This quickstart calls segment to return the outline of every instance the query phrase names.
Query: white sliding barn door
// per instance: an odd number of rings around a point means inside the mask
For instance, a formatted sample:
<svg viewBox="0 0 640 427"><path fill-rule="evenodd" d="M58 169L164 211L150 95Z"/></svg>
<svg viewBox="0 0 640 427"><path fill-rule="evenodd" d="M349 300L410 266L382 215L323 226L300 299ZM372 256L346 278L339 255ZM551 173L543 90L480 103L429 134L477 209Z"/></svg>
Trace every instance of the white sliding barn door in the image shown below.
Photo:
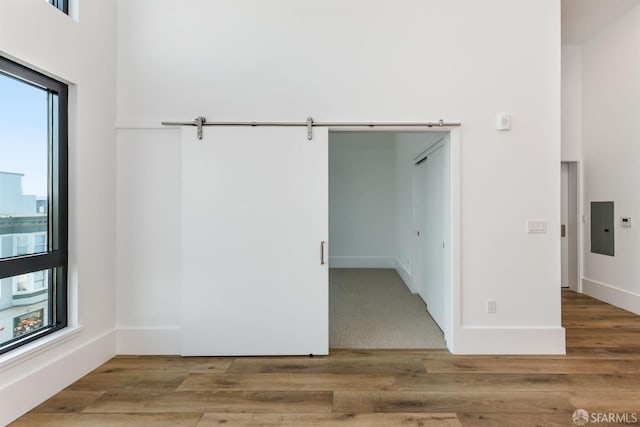
<svg viewBox="0 0 640 427"><path fill-rule="evenodd" d="M182 139L182 355L283 355L328 353L328 265L321 265L321 242L328 239L328 130L316 128L311 142L304 128L205 127L203 140L197 140L194 128L184 128Z"/></svg>

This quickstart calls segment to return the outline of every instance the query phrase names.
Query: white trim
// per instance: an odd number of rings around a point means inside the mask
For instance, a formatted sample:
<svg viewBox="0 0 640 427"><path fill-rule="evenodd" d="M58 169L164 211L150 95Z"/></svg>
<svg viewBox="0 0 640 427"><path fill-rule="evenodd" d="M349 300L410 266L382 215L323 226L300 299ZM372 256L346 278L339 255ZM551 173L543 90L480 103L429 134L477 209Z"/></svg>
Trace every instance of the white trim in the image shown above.
<svg viewBox="0 0 640 427"><path fill-rule="evenodd" d="M445 341L450 352L455 353L461 352L464 347L462 343L462 327L463 323L462 310L462 290L461 271L462 267L461 252L461 169L461 138L460 129L450 130L449 152L450 220L449 228L450 236L450 266L450 311L449 328L445 328Z"/></svg>
<svg viewBox="0 0 640 427"><path fill-rule="evenodd" d="M396 267L396 261L395 257L389 256L329 256L329 268L377 268L392 269Z"/></svg>
<svg viewBox="0 0 640 427"><path fill-rule="evenodd" d="M582 287L583 293L592 297L640 315L640 294L619 288L614 286L583 278L582 281Z"/></svg>
<svg viewBox="0 0 640 427"><path fill-rule="evenodd" d="M21 364L66 342L77 336L82 331L82 326L68 327L62 330L43 337L35 341L20 347L5 354L0 357L0 372L6 371L17 365Z"/></svg>
<svg viewBox="0 0 640 427"><path fill-rule="evenodd" d="M417 293L412 287L412 276L409 268L404 265L395 257L395 264L394 268L403 281L407 287L412 293Z"/></svg>
<svg viewBox="0 0 640 427"><path fill-rule="evenodd" d="M74 348L69 351L60 353L48 359L44 358L36 364L32 364L25 368L22 376L10 383L1 384L0 393L0 401L3 409L0 413L0 425L6 425L30 410L110 359L115 355L115 330L110 330L85 343Z"/></svg>
<svg viewBox="0 0 640 427"><path fill-rule="evenodd" d="M584 241L585 225L582 219L584 215L583 204L583 169L581 160L562 160L560 165L567 164L568 168L568 173L569 185L571 185L572 173L572 165L575 165L575 181L577 194L576 197L576 212L577 218L575 218L577 222L576 238L577 262L576 271L577 269L577 282L572 288L570 283L568 288L578 293L582 293L582 283L584 260Z"/></svg>
<svg viewBox="0 0 640 427"><path fill-rule="evenodd" d="M579 293L583 293L583 282L579 279L584 277L585 255L585 247L586 243L585 238L585 231L586 225L583 219L585 216L585 207L584 203L585 199L584 173L583 160L577 161L578 189L578 236L578 279L578 286L576 291Z"/></svg>
<svg viewBox="0 0 640 427"><path fill-rule="evenodd" d="M171 326L167 327L122 327L117 330L117 353L124 355L174 355L181 354L181 328L178 326Z"/></svg>
<svg viewBox="0 0 640 427"><path fill-rule="evenodd" d="M456 354L535 355L551 354L562 355L566 354L565 341L565 329L561 327L465 327L458 330L454 336L456 343Z"/></svg>

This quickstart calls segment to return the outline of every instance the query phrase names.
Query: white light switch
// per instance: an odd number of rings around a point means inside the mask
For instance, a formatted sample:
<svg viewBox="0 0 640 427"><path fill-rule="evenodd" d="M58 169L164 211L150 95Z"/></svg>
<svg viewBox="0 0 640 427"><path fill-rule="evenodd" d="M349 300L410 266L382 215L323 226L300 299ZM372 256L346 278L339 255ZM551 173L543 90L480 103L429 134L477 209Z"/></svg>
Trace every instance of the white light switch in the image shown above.
<svg viewBox="0 0 640 427"><path fill-rule="evenodd" d="M546 221L540 220L529 220L527 223L527 229L528 233L533 234L542 233L546 233Z"/></svg>
<svg viewBox="0 0 640 427"><path fill-rule="evenodd" d="M510 130L511 128L511 115L506 113L498 113L496 116L496 130Z"/></svg>

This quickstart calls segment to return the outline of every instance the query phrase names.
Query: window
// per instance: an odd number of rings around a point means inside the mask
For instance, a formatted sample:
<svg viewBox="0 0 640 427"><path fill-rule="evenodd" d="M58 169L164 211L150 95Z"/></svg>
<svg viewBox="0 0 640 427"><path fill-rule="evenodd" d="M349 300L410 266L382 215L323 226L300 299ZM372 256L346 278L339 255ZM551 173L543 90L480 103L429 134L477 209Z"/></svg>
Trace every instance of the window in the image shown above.
<svg viewBox="0 0 640 427"><path fill-rule="evenodd" d="M34 291L38 291L45 288L46 286L45 275L45 271L39 271L34 273L34 278L33 287Z"/></svg>
<svg viewBox="0 0 640 427"><path fill-rule="evenodd" d="M68 174L67 169L68 89L65 84L8 60L0 56L0 354L67 326L67 284Z"/></svg>
<svg viewBox="0 0 640 427"><path fill-rule="evenodd" d="M47 248L46 247L46 234L41 234L39 235L34 235L34 248L33 253L37 253L46 252Z"/></svg>
<svg viewBox="0 0 640 427"><path fill-rule="evenodd" d="M48 0L49 3L66 14L68 14L68 0Z"/></svg>

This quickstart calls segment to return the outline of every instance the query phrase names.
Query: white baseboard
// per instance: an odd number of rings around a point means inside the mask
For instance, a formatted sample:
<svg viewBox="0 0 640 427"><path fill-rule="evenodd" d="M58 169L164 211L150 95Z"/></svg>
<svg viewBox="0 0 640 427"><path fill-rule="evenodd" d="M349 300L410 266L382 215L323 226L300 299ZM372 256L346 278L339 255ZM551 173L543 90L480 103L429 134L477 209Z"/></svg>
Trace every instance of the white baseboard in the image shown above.
<svg viewBox="0 0 640 427"><path fill-rule="evenodd" d="M491 327L466 327L457 330L454 337L455 343L449 346L449 350L454 354L529 355L561 355L566 354L565 331L564 327L545 327L535 328L515 327L511 328Z"/></svg>
<svg viewBox="0 0 640 427"><path fill-rule="evenodd" d="M38 356L37 363L31 364L28 361L20 365L12 366L11 369L20 369L24 374L14 381L0 386L0 400L3 409L0 413L0 425L6 425L24 414L86 374L110 359L115 355L116 341L116 334L113 329L67 352L63 352L48 359L47 357Z"/></svg>
<svg viewBox="0 0 640 427"><path fill-rule="evenodd" d="M387 256L329 256L329 268L387 268L392 269L396 267L396 261L395 257Z"/></svg>
<svg viewBox="0 0 640 427"><path fill-rule="evenodd" d="M144 328L123 327L118 329L117 342L117 350L118 354L127 355L176 355L181 353L181 344L180 327Z"/></svg>
<svg viewBox="0 0 640 427"><path fill-rule="evenodd" d="M640 294L621 289L610 285L609 285L584 278L582 280L582 290L584 294L640 315Z"/></svg>
<svg viewBox="0 0 640 427"><path fill-rule="evenodd" d="M412 275L408 268L404 265L396 258L394 258L395 264L394 268L403 281L407 287L411 292L416 293L413 289L412 283Z"/></svg>

